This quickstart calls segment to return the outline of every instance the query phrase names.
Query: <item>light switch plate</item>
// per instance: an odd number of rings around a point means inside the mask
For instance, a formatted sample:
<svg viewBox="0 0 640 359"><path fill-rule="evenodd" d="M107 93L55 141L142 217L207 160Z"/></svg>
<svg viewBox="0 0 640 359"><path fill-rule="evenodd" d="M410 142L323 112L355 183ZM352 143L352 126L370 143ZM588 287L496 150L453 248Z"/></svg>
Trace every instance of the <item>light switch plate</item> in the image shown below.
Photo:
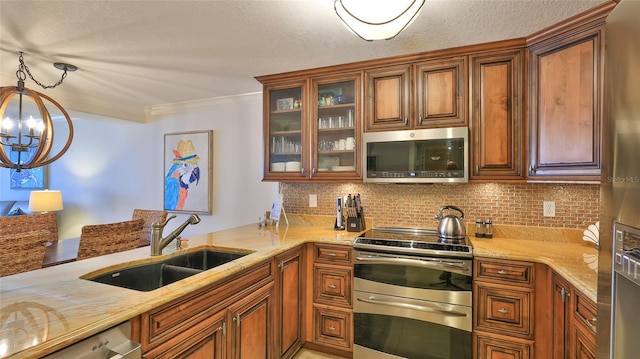
<svg viewBox="0 0 640 359"><path fill-rule="evenodd" d="M317 194L310 194L309 197L309 205L310 209L312 206L313 208L317 207Z"/></svg>

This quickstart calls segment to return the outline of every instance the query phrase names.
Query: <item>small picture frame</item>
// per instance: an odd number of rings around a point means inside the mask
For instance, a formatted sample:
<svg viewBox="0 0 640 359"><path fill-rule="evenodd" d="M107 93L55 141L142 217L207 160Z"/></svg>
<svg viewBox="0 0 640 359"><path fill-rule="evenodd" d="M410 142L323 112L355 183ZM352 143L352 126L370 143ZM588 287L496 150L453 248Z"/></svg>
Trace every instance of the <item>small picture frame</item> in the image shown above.
<svg viewBox="0 0 640 359"><path fill-rule="evenodd" d="M278 111L289 110L293 109L294 99L292 98L284 98L280 99L277 99L276 105L278 105L276 107Z"/></svg>

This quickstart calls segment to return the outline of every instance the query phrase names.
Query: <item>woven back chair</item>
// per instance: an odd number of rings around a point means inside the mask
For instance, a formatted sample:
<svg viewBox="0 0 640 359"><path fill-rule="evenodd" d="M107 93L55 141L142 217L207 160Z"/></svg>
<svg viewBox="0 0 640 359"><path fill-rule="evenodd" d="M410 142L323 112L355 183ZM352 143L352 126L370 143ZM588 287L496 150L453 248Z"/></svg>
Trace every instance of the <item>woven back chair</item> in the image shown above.
<svg viewBox="0 0 640 359"><path fill-rule="evenodd" d="M138 219L142 219L144 220L142 233L140 241L140 246L145 246L150 244L151 233L152 231L152 224L157 221L159 222L163 222L166 220L168 212L165 210L154 210L134 209L132 217L133 220Z"/></svg>
<svg viewBox="0 0 640 359"><path fill-rule="evenodd" d="M113 223L93 225L86 225L82 227L81 232L80 241L77 259L79 260L138 248L144 221L141 219Z"/></svg>
<svg viewBox="0 0 640 359"><path fill-rule="evenodd" d="M45 230L34 230L36 231L23 232L16 234L0 235L0 264L0 277L24 272L42 268L44 258L46 249L46 243L49 236L49 232Z"/></svg>
<svg viewBox="0 0 640 359"><path fill-rule="evenodd" d="M53 243L57 242L58 240L57 217L55 212L24 215L0 217L0 236L14 235L39 230L47 231L47 241Z"/></svg>

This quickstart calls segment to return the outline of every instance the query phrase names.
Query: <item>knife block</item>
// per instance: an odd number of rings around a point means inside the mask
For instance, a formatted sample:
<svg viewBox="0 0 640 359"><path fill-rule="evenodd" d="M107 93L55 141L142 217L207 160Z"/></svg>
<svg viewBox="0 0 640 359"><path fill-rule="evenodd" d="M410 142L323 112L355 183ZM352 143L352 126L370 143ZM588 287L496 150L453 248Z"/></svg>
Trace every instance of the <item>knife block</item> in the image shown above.
<svg viewBox="0 0 640 359"><path fill-rule="evenodd" d="M356 217L347 217L347 224L346 228L348 232L360 232L365 230L366 229L366 225L364 215L364 211L362 210L358 213Z"/></svg>

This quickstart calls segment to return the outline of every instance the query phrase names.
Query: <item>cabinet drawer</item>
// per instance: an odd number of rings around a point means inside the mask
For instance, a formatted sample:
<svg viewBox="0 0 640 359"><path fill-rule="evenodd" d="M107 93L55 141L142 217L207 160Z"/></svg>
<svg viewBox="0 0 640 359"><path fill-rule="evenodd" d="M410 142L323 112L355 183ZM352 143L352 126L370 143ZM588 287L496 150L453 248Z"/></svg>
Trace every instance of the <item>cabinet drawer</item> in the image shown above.
<svg viewBox="0 0 640 359"><path fill-rule="evenodd" d="M575 299L574 306L575 310L574 315L576 322L581 323L591 332L595 335L596 331L597 319L597 309L594 303L590 299L586 297L580 292L576 290L575 292L574 301Z"/></svg>
<svg viewBox="0 0 640 359"><path fill-rule="evenodd" d="M487 359L528 359L533 358L533 342L527 341L514 341L481 334L476 334L474 337L474 343L476 355L474 358Z"/></svg>
<svg viewBox="0 0 640 359"><path fill-rule="evenodd" d="M532 334L531 322L532 314L532 293L528 291L497 288L481 285L477 285L474 295L477 310L475 316L475 329L503 334L507 334L527 338L531 338Z"/></svg>
<svg viewBox="0 0 640 359"><path fill-rule="evenodd" d="M314 340L317 344L328 345L344 349L351 349L351 337L352 315L351 311L345 310L337 310L315 307L314 310Z"/></svg>
<svg viewBox="0 0 640 359"><path fill-rule="evenodd" d="M345 246L329 245L315 244L315 262L321 262L337 264L351 265L352 261L352 248Z"/></svg>
<svg viewBox="0 0 640 359"><path fill-rule="evenodd" d="M339 305L351 307L352 303L352 268L330 267L319 265L314 265L314 302L335 305Z"/></svg>
<svg viewBox="0 0 640 359"><path fill-rule="evenodd" d="M489 259L480 259L482 258L473 260L475 265L474 271L476 275L476 279L511 285L533 286L534 264L529 262L524 262L507 260Z"/></svg>

